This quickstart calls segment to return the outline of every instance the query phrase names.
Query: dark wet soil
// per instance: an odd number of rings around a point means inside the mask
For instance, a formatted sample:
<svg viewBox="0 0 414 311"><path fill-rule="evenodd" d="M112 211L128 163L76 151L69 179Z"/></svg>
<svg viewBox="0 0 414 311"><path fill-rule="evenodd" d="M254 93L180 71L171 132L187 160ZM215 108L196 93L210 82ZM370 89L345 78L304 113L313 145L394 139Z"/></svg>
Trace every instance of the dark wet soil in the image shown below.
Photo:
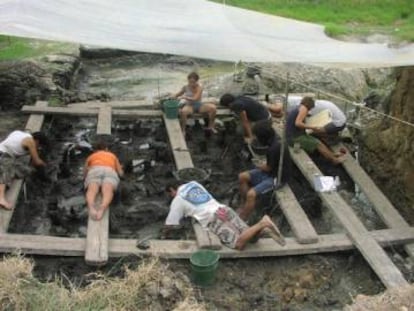
<svg viewBox="0 0 414 311"><path fill-rule="evenodd" d="M351 301L352 297L358 294L376 294L384 289L381 283L365 261L356 251L331 254L323 254L289 257L225 260L220 261L215 285L209 288L199 288L198 299L205 302L213 310L338 310ZM28 178L26 185L26 195L22 195L11 222L10 232L61 236L84 237L86 233L87 214L83 200L83 164L90 151L87 145L95 140L96 119L89 118L48 117L44 126L54 143L51 151L47 156L49 166L47 171ZM115 197L110 216L110 237L138 239L148 237L157 238L164 219L168 212L168 205L163 193L165 183L174 179L175 167L162 120L140 119L132 121L115 120L112 127L111 148L119 157L126 169L126 174ZM209 176L203 182L208 190L220 201L236 208L238 204L237 187L238 172L254 167L241 137L237 132L235 121L227 118L219 124L219 133L212 135L204 131L202 120L189 125L187 141L195 167L202 169ZM319 234L344 231L311 189L296 168L292 172L291 187ZM34 257L36 262L35 274L44 280L63 275L76 285L84 286L91 280L87 273L94 272L97 268L86 266L81 258ZM260 213L269 213L276 221L285 237L293 235L286 220L275 202L269 197L257 203L264 207ZM340 176L342 183L341 188L348 200L355 200L353 183L342 170L334 169L320 159L315 158L326 175ZM119 259L111 259L107 266L98 269L108 274L122 276L122 265L136 265L141 260L135 256ZM170 260L171 267L190 275L190 265L188 260ZM100 70L108 70L108 65L91 69L93 63L89 61L88 68L98 80ZM384 226L374 214L373 221L365 221L374 230ZM180 237L185 239L194 238L189 224ZM88 76L84 76L82 90L88 90ZM359 212L362 216L371 216L361 208ZM393 255L398 254L398 250L392 250ZM140 68L134 68L136 75ZM135 91L128 94L132 97Z"/></svg>

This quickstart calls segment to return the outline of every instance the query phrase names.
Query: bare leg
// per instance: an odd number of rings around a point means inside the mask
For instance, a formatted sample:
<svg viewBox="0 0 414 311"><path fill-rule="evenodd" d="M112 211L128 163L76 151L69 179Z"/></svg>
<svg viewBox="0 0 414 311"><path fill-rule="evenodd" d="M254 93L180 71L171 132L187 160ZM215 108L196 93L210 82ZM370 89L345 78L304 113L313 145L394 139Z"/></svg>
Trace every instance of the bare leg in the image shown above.
<svg viewBox="0 0 414 311"><path fill-rule="evenodd" d="M186 132L186 125L188 116L193 113L193 109L191 105L186 104L180 111L180 122L182 131L184 136L185 136Z"/></svg>
<svg viewBox="0 0 414 311"><path fill-rule="evenodd" d="M97 215L97 220L98 220L102 219L103 215L108 208L110 204L112 201L114 194L114 186L110 183L103 183L102 186L102 201L99 209Z"/></svg>
<svg viewBox="0 0 414 311"><path fill-rule="evenodd" d="M254 188L252 188L247 192L246 199L246 200L243 207L238 211L239 215L239 217L243 220L247 220L252 211L254 210L256 201L256 196L257 196L256 192Z"/></svg>
<svg viewBox="0 0 414 311"><path fill-rule="evenodd" d="M86 194L86 201L89 213L92 219L96 219L96 210L95 205L94 207L96 197L99 191L99 189L100 187L98 183L90 183L88 186Z"/></svg>
<svg viewBox="0 0 414 311"><path fill-rule="evenodd" d="M323 156L334 164L336 165L341 163L345 161L345 157L343 155L339 155L339 156L333 153L326 145L321 142L320 142L317 147L317 149L321 154Z"/></svg>
<svg viewBox="0 0 414 311"><path fill-rule="evenodd" d="M283 116L283 105L280 103L275 103L273 104L269 104L268 107L269 112L271 113L273 117L278 117L278 118Z"/></svg>
<svg viewBox="0 0 414 311"><path fill-rule="evenodd" d="M275 226L273 222L271 220L266 214L259 222L242 232L242 233L239 237L236 243L236 249L241 250L242 250L249 241L259 233L263 230L267 228L273 231Z"/></svg>
<svg viewBox="0 0 414 311"><path fill-rule="evenodd" d="M205 103L207 104L202 104L202 106L200 108L200 113L205 113L209 116L208 117L209 122L207 126L209 130L215 131L214 128L214 124L217 110L215 105L210 103Z"/></svg>
<svg viewBox="0 0 414 311"><path fill-rule="evenodd" d="M5 209L10 210L12 209L12 205L8 202L6 201L5 196L6 185L4 184L0 184L0 207L3 207Z"/></svg>
<svg viewBox="0 0 414 311"><path fill-rule="evenodd" d="M247 171L246 171L239 174L239 187L240 195L243 201L245 200L247 192L249 189L250 177L250 173Z"/></svg>

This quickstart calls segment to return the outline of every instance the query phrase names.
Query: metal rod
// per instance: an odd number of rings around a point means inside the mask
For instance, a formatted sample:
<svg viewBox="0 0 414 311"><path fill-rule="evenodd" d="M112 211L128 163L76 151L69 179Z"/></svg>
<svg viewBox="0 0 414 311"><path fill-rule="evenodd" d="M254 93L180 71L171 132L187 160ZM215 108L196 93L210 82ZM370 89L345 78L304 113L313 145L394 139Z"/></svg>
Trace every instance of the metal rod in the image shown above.
<svg viewBox="0 0 414 311"><path fill-rule="evenodd" d="M284 153L286 152L286 129L285 127L282 133L281 141L280 156L278 170L277 183L277 187L281 185L282 174L283 166ZM287 73L286 76L285 97L283 105L283 114L285 117L285 121L286 119L288 98L289 90L289 73Z"/></svg>

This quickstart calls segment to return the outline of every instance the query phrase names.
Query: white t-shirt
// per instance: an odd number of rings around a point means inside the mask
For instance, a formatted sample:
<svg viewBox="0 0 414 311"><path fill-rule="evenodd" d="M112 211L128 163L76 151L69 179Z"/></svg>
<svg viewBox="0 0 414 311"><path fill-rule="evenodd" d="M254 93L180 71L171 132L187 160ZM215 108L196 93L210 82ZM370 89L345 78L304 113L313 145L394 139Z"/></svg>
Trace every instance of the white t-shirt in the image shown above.
<svg viewBox="0 0 414 311"><path fill-rule="evenodd" d="M29 133L17 130L10 133L7 138L0 143L0 151L8 153L10 156L17 157L27 154L28 154L28 151L22 146L22 142L24 139L28 137L32 137L33 136Z"/></svg>
<svg viewBox="0 0 414 311"><path fill-rule="evenodd" d="M327 109L331 112L332 122L335 126L339 127L343 126L346 122L346 117L342 110L332 102L325 100L315 100L315 107L308 112L309 116L315 115L322 111ZM288 96L288 105L287 109L288 113L298 106L299 106L302 99L302 96Z"/></svg>
<svg viewBox="0 0 414 311"><path fill-rule="evenodd" d="M194 181L181 185L178 189L177 194L173 200L170 207L170 211L165 222L166 225L179 225L182 218L190 216L195 218L203 227L207 227L208 224L216 210L221 206L202 185Z"/></svg>
<svg viewBox="0 0 414 311"><path fill-rule="evenodd" d="M327 109L331 112L332 122L335 126L339 127L343 126L346 122L346 117L345 115L340 108L339 108L333 103L329 101L325 100L316 100L315 103L315 107L309 111L310 116L311 115L315 115L322 111Z"/></svg>
<svg viewBox="0 0 414 311"><path fill-rule="evenodd" d="M287 113L288 113L293 110L298 106L299 106L302 99L302 96L290 95L288 96L287 105Z"/></svg>

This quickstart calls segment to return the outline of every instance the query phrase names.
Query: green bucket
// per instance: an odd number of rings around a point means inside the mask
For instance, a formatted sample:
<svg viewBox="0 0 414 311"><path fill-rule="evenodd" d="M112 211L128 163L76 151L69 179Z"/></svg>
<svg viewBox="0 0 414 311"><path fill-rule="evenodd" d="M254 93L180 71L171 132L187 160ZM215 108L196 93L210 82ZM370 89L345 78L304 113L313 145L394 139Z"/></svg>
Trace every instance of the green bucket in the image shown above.
<svg viewBox="0 0 414 311"><path fill-rule="evenodd" d="M192 271L192 280L195 284L203 287L213 285L219 260L219 255L215 252L211 250L200 250L193 253L190 258L191 265Z"/></svg>
<svg viewBox="0 0 414 311"><path fill-rule="evenodd" d="M164 111L168 119L177 119L179 107L179 101L174 99L170 99L165 101L164 100L163 105Z"/></svg>

